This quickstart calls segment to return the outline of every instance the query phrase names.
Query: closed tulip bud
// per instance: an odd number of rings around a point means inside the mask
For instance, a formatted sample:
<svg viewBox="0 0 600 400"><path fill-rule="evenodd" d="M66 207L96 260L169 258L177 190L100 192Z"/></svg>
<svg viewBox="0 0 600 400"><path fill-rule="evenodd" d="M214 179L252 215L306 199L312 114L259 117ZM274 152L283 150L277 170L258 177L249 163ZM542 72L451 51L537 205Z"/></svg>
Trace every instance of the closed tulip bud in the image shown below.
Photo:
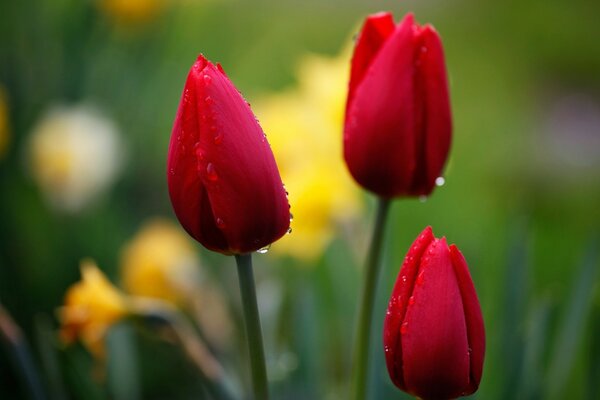
<svg viewBox="0 0 600 400"><path fill-rule="evenodd" d="M477 390L481 378L485 349L485 334L481 310L465 259L455 245L448 246L445 239L436 239L433 235L431 228L427 227L412 245L401 268L390 299L384 323L384 346L388 372L394 384L404 391L424 399L451 399L473 393Z"/></svg>
<svg viewBox="0 0 600 400"><path fill-rule="evenodd" d="M181 224L189 234L207 248L225 254L241 254L257 250L269 245L285 234L289 227L290 215L287 198L272 151L263 132L249 106L219 65L216 66L200 55L189 73L175 120L169 147L167 164L169 193L174 210Z"/></svg>
<svg viewBox="0 0 600 400"><path fill-rule="evenodd" d="M346 110L344 137L344 157L350 172L357 182L366 189L386 198L402 196L423 196L431 193L446 161L450 145L452 126L446 70L442 45L439 35L431 25L420 26L414 22L413 14L409 14L396 26L390 13L378 13L367 18L358 38L352 60L351 73Z"/></svg>

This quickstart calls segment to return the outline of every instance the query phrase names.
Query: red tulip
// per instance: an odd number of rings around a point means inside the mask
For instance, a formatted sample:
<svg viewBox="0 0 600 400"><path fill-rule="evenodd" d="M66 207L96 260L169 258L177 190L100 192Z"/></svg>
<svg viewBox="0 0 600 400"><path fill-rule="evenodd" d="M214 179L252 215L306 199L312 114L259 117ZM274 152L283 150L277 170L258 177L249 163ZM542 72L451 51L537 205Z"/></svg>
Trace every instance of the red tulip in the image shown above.
<svg viewBox="0 0 600 400"><path fill-rule="evenodd" d="M169 193L174 210L181 224L189 234L208 249L227 254L242 254L260 249L270 244L285 234L289 227L290 215L286 193L281 180L274 157L264 134L249 106L219 65L215 65L200 55L190 70L176 116L169 147L167 164Z"/></svg>
<svg viewBox="0 0 600 400"><path fill-rule="evenodd" d="M396 26L390 13L378 13L367 18L357 41L353 57L346 111L344 138L344 158L354 179L366 189L385 197L430 195L435 185L436 178L440 176L448 154L451 138L452 125L445 63L441 40L437 33L431 25L420 26L415 23L413 15L409 14Z"/></svg>
<svg viewBox="0 0 600 400"><path fill-rule="evenodd" d="M481 310L465 259L455 244L448 247L445 238L436 239L433 235L431 228L427 227L412 245L401 268L390 299L384 325L384 346L388 371L393 383L402 390L424 399L450 399L470 394L477 390L481 378L485 349L485 334Z"/></svg>

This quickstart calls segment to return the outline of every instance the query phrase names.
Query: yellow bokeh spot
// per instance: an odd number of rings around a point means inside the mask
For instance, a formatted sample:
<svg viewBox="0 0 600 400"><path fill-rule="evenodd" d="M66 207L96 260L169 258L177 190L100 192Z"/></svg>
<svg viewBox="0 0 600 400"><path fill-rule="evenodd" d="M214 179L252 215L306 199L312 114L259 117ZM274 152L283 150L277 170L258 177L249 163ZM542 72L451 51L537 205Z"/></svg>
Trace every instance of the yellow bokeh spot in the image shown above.
<svg viewBox="0 0 600 400"><path fill-rule="evenodd" d="M153 20L164 10L167 4L167 0L99 0L100 9L106 14L117 22L125 24L134 23L141 23Z"/></svg>
<svg viewBox="0 0 600 400"><path fill-rule="evenodd" d="M182 305L188 298L191 292L197 287L199 280L199 259L188 236L183 232L179 226L167 220L155 219L146 223L129 243L124 248L121 259L121 276L124 289L132 295L157 298Z"/></svg>
<svg viewBox="0 0 600 400"><path fill-rule="evenodd" d="M92 354L101 357L105 355L104 338L107 331L112 325L128 314L127 302L124 296L106 277L91 260L84 260L81 265L82 280L72 285L65 294L64 306L59 309L59 317L61 324L61 337L67 344L79 338Z"/></svg>
<svg viewBox="0 0 600 400"><path fill-rule="evenodd" d="M259 118L273 150L284 182L286 186L293 215L292 234L284 237L273 246L273 252L287 253L310 262L320 255L333 238L339 223L355 219L362 210L360 192L346 171L342 156L342 137L344 113L348 81L350 52L344 51L339 57L333 58L311 55L304 58L299 65L297 86L266 97L256 103L254 109Z"/></svg>

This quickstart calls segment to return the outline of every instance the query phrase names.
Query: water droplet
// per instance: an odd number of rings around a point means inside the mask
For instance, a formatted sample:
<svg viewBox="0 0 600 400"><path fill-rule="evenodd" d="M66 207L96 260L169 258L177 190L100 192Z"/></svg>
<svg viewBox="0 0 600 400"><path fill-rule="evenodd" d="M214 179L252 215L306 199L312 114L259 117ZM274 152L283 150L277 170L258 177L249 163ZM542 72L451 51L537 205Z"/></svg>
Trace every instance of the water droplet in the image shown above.
<svg viewBox="0 0 600 400"><path fill-rule="evenodd" d="M407 277L406 276L402 276L401 279L403 283L406 283L407 281Z"/></svg>
<svg viewBox="0 0 600 400"><path fill-rule="evenodd" d="M205 84L205 85L209 85L211 83L212 79L209 75L205 75L203 76L203 80Z"/></svg>
<svg viewBox="0 0 600 400"><path fill-rule="evenodd" d="M423 203L427 201L427 196L423 195L421 196L419 196L419 200L422 204Z"/></svg>
<svg viewBox="0 0 600 400"><path fill-rule="evenodd" d="M416 284L421 285L424 283L424 271L421 271L418 276L416 280Z"/></svg>
<svg viewBox="0 0 600 400"><path fill-rule="evenodd" d="M215 132L217 131L217 127L215 125L211 125L209 129L210 129L211 132Z"/></svg>
<svg viewBox="0 0 600 400"><path fill-rule="evenodd" d="M262 254L264 254L268 252L270 248L271 245L270 244L266 246L258 250L257 249L257 253Z"/></svg>
<svg viewBox="0 0 600 400"><path fill-rule="evenodd" d="M209 105L214 103L214 101L210 96L206 96L208 97L205 97L204 102L205 100L205 103Z"/></svg>
<svg viewBox="0 0 600 400"><path fill-rule="evenodd" d="M216 218L216 224L219 229L224 229L226 226L225 222L220 218Z"/></svg>
<svg viewBox="0 0 600 400"><path fill-rule="evenodd" d="M213 139L214 144L218 145L222 143L223 139L223 135L222 133L218 133Z"/></svg>
<svg viewBox="0 0 600 400"><path fill-rule="evenodd" d="M403 322L401 326L400 331L401 334L406 334L408 330L408 322Z"/></svg>
<svg viewBox="0 0 600 400"><path fill-rule="evenodd" d="M415 302L414 296L411 296L409 299L408 303L409 305L413 305Z"/></svg>
<svg viewBox="0 0 600 400"><path fill-rule="evenodd" d="M213 164L212 163L208 163L206 169L208 179L213 182L218 180L218 176L215 168Z"/></svg>
<svg viewBox="0 0 600 400"><path fill-rule="evenodd" d="M428 51L427 47L423 46L421 46L420 50L422 53L426 53Z"/></svg>
<svg viewBox="0 0 600 400"><path fill-rule="evenodd" d="M170 168L170 171L169 171L172 176L176 175L175 174L175 172L174 168Z"/></svg>
<svg viewBox="0 0 600 400"><path fill-rule="evenodd" d="M294 218L292 213L290 213L290 222L293 221L293 217Z"/></svg>
<svg viewBox="0 0 600 400"><path fill-rule="evenodd" d="M287 234L291 234L292 232L292 227L289 227L287 231Z"/></svg>
<svg viewBox="0 0 600 400"><path fill-rule="evenodd" d="M198 159L203 160L204 158L204 153L200 146L200 143L196 143L195 148L195 153L198 158Z"/></svg>
<svg viewBox="0 0 600 400"><path fill-rule="evenodd" d="M384 349L385 353L389 353L390 351L390 350L389 346L385 346Z"/></svg>
<svg viewBox="0 0 600 400"><path fill-rule="evenodd" d="M435 179L435 185L439 187L444 185L445 183L445 178L440 176Z"/></svg>

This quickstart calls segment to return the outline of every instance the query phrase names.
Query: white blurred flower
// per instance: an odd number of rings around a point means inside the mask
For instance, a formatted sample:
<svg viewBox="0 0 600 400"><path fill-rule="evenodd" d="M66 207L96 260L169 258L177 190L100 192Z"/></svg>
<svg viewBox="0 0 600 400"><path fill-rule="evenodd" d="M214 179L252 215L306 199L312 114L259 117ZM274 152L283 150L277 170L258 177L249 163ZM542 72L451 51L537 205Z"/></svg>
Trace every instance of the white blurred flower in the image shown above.
<svg viewBox="0 0 600 400"><path fill-rule="evenodd" d="M34 179L51 205L59 210L72 213L78 212L91 202L113 182L122 165L123 153L123 146L115 123L103 115L95 108L84 105L64 106L52 108L39 122L32 132L29 144L28 157L31 170Z"/></svg>

